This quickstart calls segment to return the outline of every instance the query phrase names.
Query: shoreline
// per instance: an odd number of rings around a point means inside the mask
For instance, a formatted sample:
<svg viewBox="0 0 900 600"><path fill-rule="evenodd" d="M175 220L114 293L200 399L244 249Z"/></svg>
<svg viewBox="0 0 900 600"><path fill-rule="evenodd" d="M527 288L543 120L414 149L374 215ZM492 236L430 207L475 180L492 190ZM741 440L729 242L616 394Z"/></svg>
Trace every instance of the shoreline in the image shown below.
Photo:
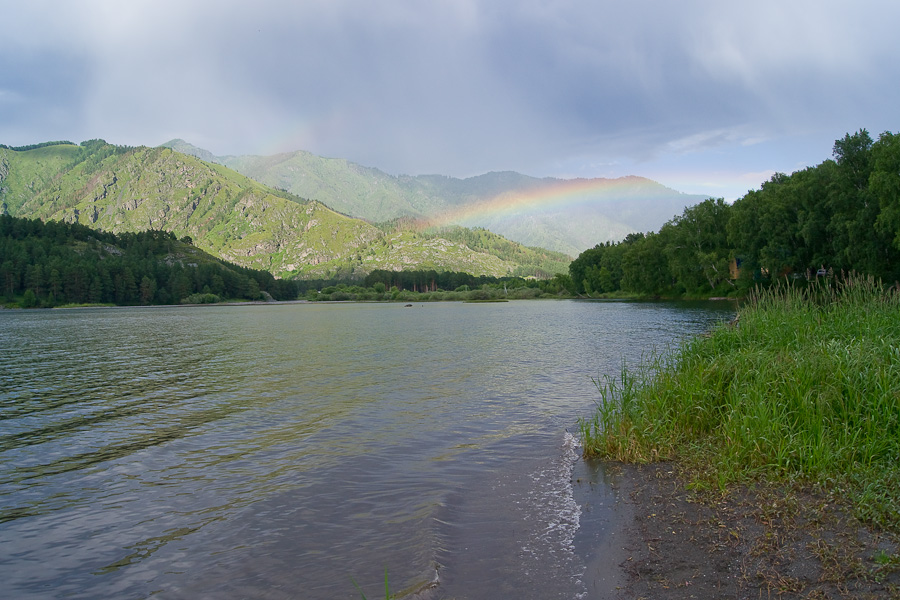
<svg viewBox="0 0 900 600"><path fill-rule="evenodd" d="M900 536L864 524L854 517L849 506L834 495L808 488L765 485L731 487L727 492L690 490L689 479L677 461L640 465L606 462L601 464L618 496L607 531L594 539L593 557L588 557L585 581L591 591L588 597L600 600L624 598L661 599L720 598L900 598Z"/></svg>
<svg viewBox="0 0 900 600"><path fill-rule="evenodd" d="M585 455L633 463L620 466L635 486L629 498L636 510L631 532L632 554L622 566L629 575L628 598L759 597L814 598L900 598L900 512L897 457L900 450L896 402L900 395L897 311L900 301L897 291L871 279L851 276L827 285L797 288L789 285L764 291L740 311L738 319L682 346L678 352L622 373L597 385L602 398L593 419L580 421Z"/></svg>

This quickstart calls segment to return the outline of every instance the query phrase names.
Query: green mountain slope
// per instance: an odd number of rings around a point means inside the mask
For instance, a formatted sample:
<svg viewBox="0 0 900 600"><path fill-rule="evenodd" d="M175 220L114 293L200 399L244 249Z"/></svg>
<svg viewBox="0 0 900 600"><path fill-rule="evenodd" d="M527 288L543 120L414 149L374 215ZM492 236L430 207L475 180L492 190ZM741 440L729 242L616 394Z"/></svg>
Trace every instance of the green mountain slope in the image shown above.
<svg viewBox="0 0 900 600"><path fill-rule="evenodd" d="M540 277L550 277L557 273L566 273L571 262L569 256L540 247L526 247L483 228L472 229L459 226L452 226L431 230L426 230L423 234L429 237L455 242L477 251L495 256L507 262L519 265L511 274L517 276L525 276L536 275Z"/></svg>
<svg viewBox="0 0 900 600"><path fill-rule="evenodd" d="M637 177L583 180L540 179L513 172L495 172L464 179L436 175L394 176L341 159L325 158L299 151L271 156L225 156L212 159L262 183L308 198L319 200L337 211L374 222L381 222L400 217L412 217L487 229L528 246L539 246L574 255L601 242L622 240L630 232L655 231L686 207L704 200L705 196L683 194L648 179ZM163 145L210 160L211 153L181 140L173 140ZM507 198L512 203L521 197L521 209L497 211ZM581 191L569 193L566 188L576 188Z"/></svg>
<svg viewBox="0 0 900 600"><path fill-rule="evenodd" d="M0 212L16 214L24 203L52 183L52 179L78 161L84 149L71 143L43 147L23 152L0 148Z"/></svg>
<svg viewBox="0 0 900 600"><path fill-rule="evenodd" d="M296 196L266 186L221 165L209 163L167 148L122 148L95 139L77 146L69 144L19 151L0 147L0 209L13 216L58 220L113 232L155 229L191 237L197 247L242 266L263 269L281 277L308 277L361 276L373 269L427 269L463 271L478 275L503 276L520 270L520 264L446 240L441 242L414 232L388 233L366 222L342 215L316 201L305 201Z"/></svg>

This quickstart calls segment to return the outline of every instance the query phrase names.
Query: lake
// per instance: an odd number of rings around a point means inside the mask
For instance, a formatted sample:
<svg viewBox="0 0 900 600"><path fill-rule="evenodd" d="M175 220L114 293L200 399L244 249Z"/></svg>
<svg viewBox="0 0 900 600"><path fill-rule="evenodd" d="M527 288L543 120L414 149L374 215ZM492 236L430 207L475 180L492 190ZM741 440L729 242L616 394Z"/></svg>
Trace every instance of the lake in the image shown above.
<svg viewBox="0 0 900 600"><path fill-rule="evenodd" d="M586 517L573 490L573 473L581 461L575 438L578 417L589 416L599 396L591 379L637 362L652 349L662 351L733 316L733 304L565 301L516 301L507 303L313 304L1 311L0 322L0 598L360 598L357 584L369 599L383 597L386 572L392 592L426 590L433 598L590 598L597 593L584 580L586 552L578 538Z"/></svg>

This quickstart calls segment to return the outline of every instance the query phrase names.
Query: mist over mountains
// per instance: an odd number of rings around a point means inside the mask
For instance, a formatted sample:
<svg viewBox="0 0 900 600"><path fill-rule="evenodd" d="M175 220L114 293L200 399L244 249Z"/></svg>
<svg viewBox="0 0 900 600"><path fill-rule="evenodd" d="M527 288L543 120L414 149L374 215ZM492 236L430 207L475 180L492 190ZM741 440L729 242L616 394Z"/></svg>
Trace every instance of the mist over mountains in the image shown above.
<svg viewBox="0 0 900 600"><path fill-rule="evenodd" d="M614 179L584 179L570 180L532 177L513 172L494 172L463 179L440 175L396 176L338 158L326 158L302 151L265 156L218 156L177 138L162 146L228 167L261 183L302 197L316 200L341 213L376 223L401 218L419 219L423 227L449 224L484 228L527 246L547 248L573 257L599 243L622 240L628 233L655 231L687 207L705 200L707 196L684 194L649 179L633 176Z"/></svg>

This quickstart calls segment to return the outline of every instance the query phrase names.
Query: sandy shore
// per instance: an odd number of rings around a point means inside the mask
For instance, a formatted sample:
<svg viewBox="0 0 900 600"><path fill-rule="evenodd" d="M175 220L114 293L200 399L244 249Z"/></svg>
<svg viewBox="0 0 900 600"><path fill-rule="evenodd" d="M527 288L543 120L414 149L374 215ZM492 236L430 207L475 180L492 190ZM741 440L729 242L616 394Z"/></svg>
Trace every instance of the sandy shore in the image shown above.
<svg viewBox="0 0 900 600"><path fill-rule="evenodd" d="M593 599L676 599L843 598L866 599L900 598L900 539L896 536L861 524L838 500L806 490L773 488L737 489L727 493L690 491L676 463L662 463L642 466L609 464L587 468L588 473L576 471L574 484L585 514L586 531L581 533L580 544L594 544L588 553L585 580ZM614 498L605 497L610 486L598 484L597 477L607 479L615 491Z"/></svg>

